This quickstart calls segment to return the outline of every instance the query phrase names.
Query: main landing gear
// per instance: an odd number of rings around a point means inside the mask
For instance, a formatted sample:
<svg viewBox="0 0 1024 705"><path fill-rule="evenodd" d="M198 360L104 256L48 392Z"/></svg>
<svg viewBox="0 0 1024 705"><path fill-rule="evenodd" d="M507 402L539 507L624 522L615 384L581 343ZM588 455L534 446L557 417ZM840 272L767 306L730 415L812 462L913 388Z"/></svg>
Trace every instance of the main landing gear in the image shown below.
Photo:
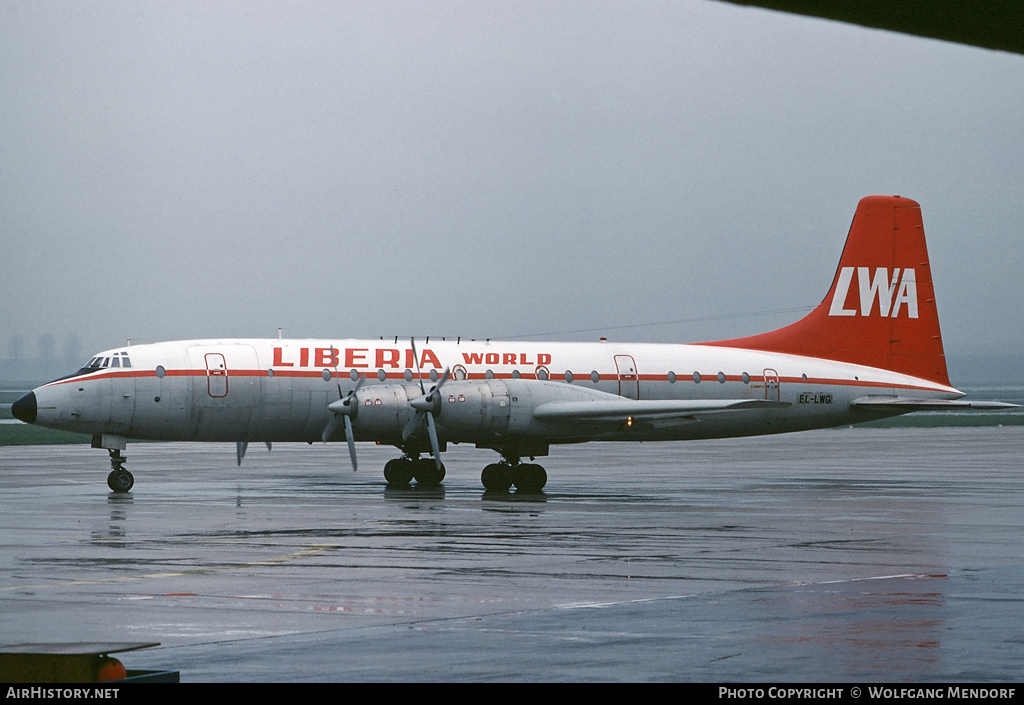
<svg viewBox="0 0 1024 705"><path fill-rule="evenodd" d="M514 485L519 493L534 494L541 492L547 481L547 473L541 465L532 463L512 462L505 460L501 462L488 465L481 472L481 480L487 492L507 492Z"/></svg>
<svg viewBox="0 0 1024 705"><path fill-rule="evenodd" d="M403 487L408 486L414 478L418 486L433 487L439 486L445 476L445 471L443 463L436 463L432 457L412 457L406 455L387 462L384 468L384 476L389 485L393 487Z"/></svg>
<svg viewBox="0 0 1024 705"><path fill-rule="evenodd" d="M519 493L528 494L540 493L547 482L547 473L541 465L530 463L523 463L518 459L504 459L500 462L488 465L482 470L481 479L486 491L491 492L506 493L514 486ZM384 467L384 477L390 487L407 487L415 480L418 487L436 487L440 485L445 476L444 464L438 465L432 457L422 457L405 455L387 462Z"/></svg>
<svg viewBox="0 0 1024 705"><path fill-rule="evenodd" d="M123 467L126 460L120 449L108 449L112 469L107 478L108 487L115 493L127 493L133 487L134 481L133 475Z"/></svg>

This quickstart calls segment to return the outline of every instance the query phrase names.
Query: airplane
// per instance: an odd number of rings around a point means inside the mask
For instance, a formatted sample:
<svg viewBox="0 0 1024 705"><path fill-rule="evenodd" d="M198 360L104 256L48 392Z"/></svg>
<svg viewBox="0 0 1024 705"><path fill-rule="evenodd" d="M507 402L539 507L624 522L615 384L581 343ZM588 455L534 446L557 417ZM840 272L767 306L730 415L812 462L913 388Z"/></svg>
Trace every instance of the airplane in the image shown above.
<svg viewBox="0 0 1024 705"><path fill-rule="evenodd" d="M949 382L919 203L899 196L869 196L859 201L829 293L815 309L791 325L759 335L697 344L651 344L425 340L277 339L186 340L116 348L96 354L77 372L40 386L13 402L12 415L26 423L92 435L92 447L108 449L112 469L106 482L115 494L131 491L135 479L124 466L127 439L235 442L239 466L250 442L346 441L353 469L357 469L356 441L397 446L402 454L384 465L384 477L390 486L436 486L446 477L441 457L449 442L497 451L501 459L482 468L481 481L486 491L538 493L546 486L547 472L533 460L549 455L550 446L591 441L669 441L773 434L846 425L923 410L1006 409L1017 405L991 401L967 401Z"/></svg>

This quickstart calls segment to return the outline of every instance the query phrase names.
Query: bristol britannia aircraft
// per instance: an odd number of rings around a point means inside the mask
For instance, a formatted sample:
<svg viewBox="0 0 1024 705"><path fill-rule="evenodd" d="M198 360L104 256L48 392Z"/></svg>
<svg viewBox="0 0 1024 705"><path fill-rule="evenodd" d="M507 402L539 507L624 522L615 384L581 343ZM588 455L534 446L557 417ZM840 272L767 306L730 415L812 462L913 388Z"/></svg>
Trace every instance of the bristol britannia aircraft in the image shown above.
<svg viewBox="0 0 1024 705"><path fill-rule="evenodd" d="M353 469L357 467L355 442L367 441L396 446L403 454L384 465L384 476L390 485L438 485L446 473L439 457L449 443L469 443L498 452L502 459L483 468L481 480L488 491L540 492L547 480L545 469L531 460L548 454L551 445L596 441L664 441L760 435L846 425L920 410L1009 408L1012 404L965 401L948 379L919 204L898 196L870 196L859 202L831 288L821 304L797 323L761 335L696 344L549 343L388 340L193 340L131 346L101 352L75 373L36 388L13 403L11 412L23 422L92 435L93 447L108 449L112 469L106 481L113 492L129 492L135 480L124 466L127 439L236 442L239 465L249 442L347 441Z"/></svg>

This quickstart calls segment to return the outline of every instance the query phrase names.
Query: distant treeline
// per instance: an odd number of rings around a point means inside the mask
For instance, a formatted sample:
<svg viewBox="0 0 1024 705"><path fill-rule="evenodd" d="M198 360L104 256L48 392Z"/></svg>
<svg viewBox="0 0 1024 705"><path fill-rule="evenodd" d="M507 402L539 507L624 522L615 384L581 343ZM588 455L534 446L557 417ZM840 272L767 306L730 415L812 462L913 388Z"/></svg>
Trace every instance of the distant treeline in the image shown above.
<svg viewBox="0 0 1024 705"><path fill-rule="evenodd" d="M48 381L66 375L79 369L85 361L77 356L73 358L50 358L12 359L0 360L0 383L17 382L33 382L38 383Z"/></svg>

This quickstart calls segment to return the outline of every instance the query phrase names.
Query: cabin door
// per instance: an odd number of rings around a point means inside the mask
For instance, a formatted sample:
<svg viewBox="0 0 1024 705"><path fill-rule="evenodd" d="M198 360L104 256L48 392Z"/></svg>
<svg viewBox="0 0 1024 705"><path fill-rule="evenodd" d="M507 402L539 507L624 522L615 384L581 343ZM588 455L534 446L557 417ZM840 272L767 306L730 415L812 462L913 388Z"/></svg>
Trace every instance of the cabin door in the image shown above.
<svg viewBox="0 0 1024 705"><path fill-rule="evenodd" d="M626 398L635 399L639 399L639 379L635 362L632 356L626 355L616 355L614 359L618 375L619 389L619 395Z"/></svg>
<svg viewBox="0 0 1024 705"><path fill-rule="evenodd" d="M765 401L780 401L780 383L777 371L770 369L764 369L764 377Z"/></svg>

